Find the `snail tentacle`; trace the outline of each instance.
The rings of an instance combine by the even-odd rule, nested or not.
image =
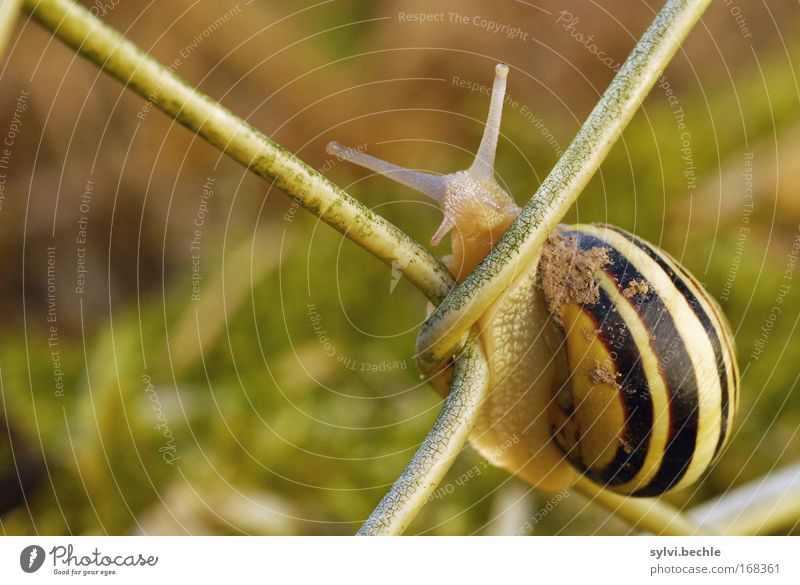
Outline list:
[[[507,64],[501,63],[496,65],[490,104],[485,130],[475,159],[469,170],[470,174],[476,178],[485,181],[490,181],[494,179],[494,164],[499,135],[502,113],[506,90],[506,81],[509,69]]]
[[[495,180],[493,167],[505,94],[508,65],[498,64],[495,68],[495,77],[490,107],[480,145],[473,163],[466,169],[444,175],[440,175],[408,169],[334,142],[329,143],[327,151],[355,164],[385,175],[389,179],[407,186],[430,197],[438,202],[444,214],[443,221],[431,239],[432,245],[438,245],[445,236],[457,227],[453,244],[454,253],[448,266],[457,278],[463,278],[485,256],[518,214],[519,210],[512,198]],[[479,242],[477,249],[472,242]]]
[[[411,170],[367,154],[358,150],[343,145],[333,140],[327,145],[326,150],[328,154],[337,156],[347,161],[381,174],[394,181],[409,187],[414,190],[424,194],[436,201],[440,201],[446,190],[446,179],[442,176],[431,173]]]

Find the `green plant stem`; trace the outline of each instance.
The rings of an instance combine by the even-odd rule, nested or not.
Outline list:
[[[800,524],[800,463],[795,463],[729,491],[690,510],[689,514],[695,521],[728,535],[750,535],[767,534],[784,527]]]
[[[1,56],[4,52],[21,9],[22,0],[0,0],[0,54]]]
[[[69,0],[25,0],[24,4],[35,20],[51,31],[57,38],[158,108],[256,174],[272,182],[321,219],[387,264],[400,268],[405,276],[433,302],[440,302],[452,287],[453,277],[436,257],[392,224],[365,207],[291,153],[206,95],[192,87],[79,5]]]
[[[660,535],[678,536],[683,535],[705,535],[710,533],[710,529],[668,504],[656,499],[626,497],[604,489],[582,476],[573,487],[585,495],[591,502],[598,503],[618,517],[627,521],[631,526]]]
[[[359,535],[391,535],[402,534],[440,482],[465,444],[474,425],[476,414],[489,389],[489,374],[488,365],[480,343],[472,339],[455,362],[454,378],[443,408],[426,438],[409,464],[358,532]]]
[[[668,0],[641,38],[568,148],[504,236],[474,271],[456,287],[428,318],[420,331],[416,348],[421,360],[437,363],[452,353],[475,323],[522,271],[535,266],[545,240],[575,201],[596,171],[686,36],[711,0]]]

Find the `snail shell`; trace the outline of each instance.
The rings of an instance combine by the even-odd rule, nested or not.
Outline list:
[[[689,273],[664,252],[625,231],[610,225],[560,226],[545,245],[537,269],[524,274],[481,321],[481,335],[492,367],[492,389],[473,435],[473,443],[491,460],[545,489],[558,490],[574,482],[577,472],[615,492],[638,496],[653,496],[692,484],[704,472],[729,439],[737,403],[738,375],[730,331],[718,308]]]

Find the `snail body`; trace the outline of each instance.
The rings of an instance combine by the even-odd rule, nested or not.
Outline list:
[[[490,367],[491,388],[470,437],[473,445],[489,460],[543,489],[556,491],[575,483],[581,475],[609,490],[632,496],[654,496],[690,485],[700,477],[729,440],[738,400],[738,376],[731,333],[722,312],[693,277],[666,253],[619,228],[601,225],[557,226],[539,253],[476,323]],[[500,63],[496,70],[488,121],[475,161],[468,169],[444,176],[408,170],[331,142],[328,152],[383,174],[435,199],[445,213],[444,221],[431,240],[435,245],[451,232],[452,254],[443,260],[458,281],[464,279],[488,253],[520,212],[512,198],[495,180],[493,167],[508,68]]]

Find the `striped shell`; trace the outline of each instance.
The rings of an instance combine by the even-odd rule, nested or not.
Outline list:
[[[539,275],[551,273],[565,284],[583,278],[589,286],[572,290],[557,289],[558,279],[545,286],[545,299],[563,328],[569,373],[566,381],[556,393],[551,414],[551,433],[569,461],[588,478],[616,492],[637,496],[654,496],[690,485],[706,470],[729,438],[738,400],[738,376],[731,333],[719,309],[693,277],[669,255],[629,233],[609,225],[560,226],[555,235],[571,256],[543,253]],[[589,264],[578,259],[590,258]]]

